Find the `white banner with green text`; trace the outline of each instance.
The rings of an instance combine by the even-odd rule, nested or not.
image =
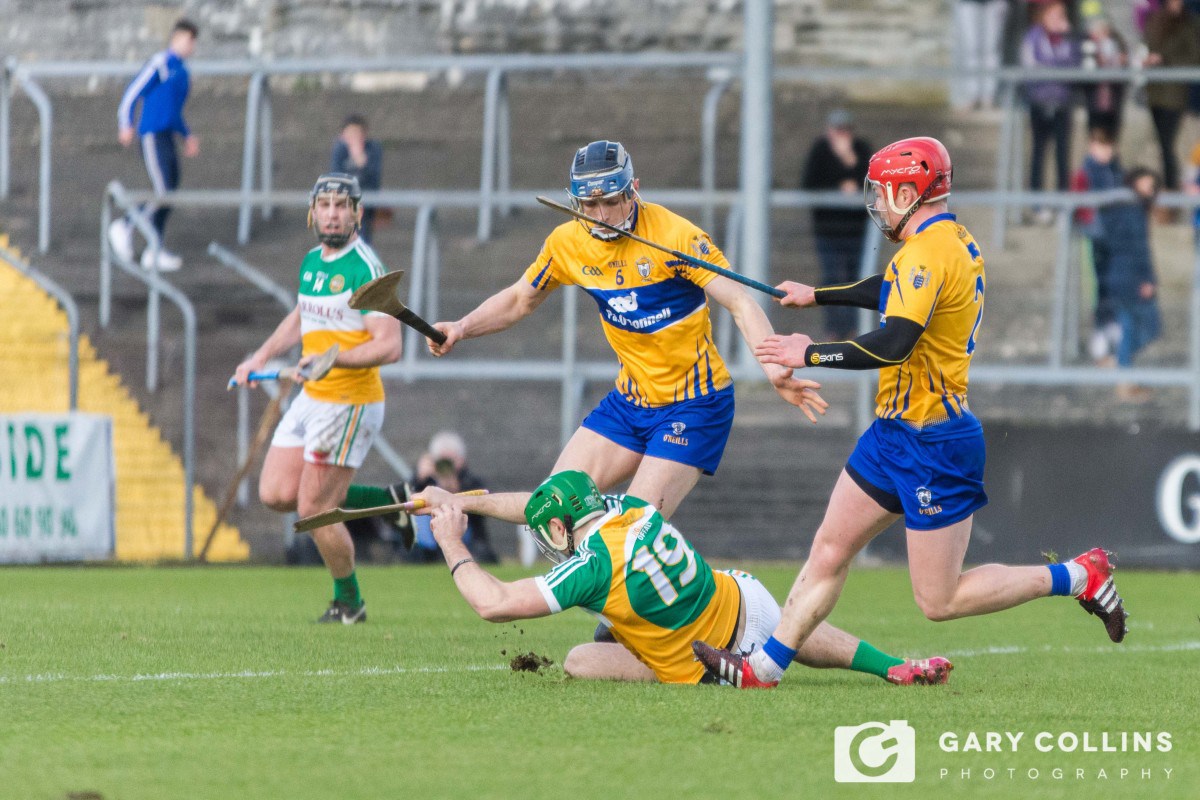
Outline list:
[[[108,416],[75,412],[71,413],[28,413],[0,416],[0,563],[78,560],[112,557],[114,549],[114,511],[115,471],[112,446],[112,421]]]

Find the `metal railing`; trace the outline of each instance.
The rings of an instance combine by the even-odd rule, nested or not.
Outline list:
[[[154,392],[157,387],[160,322],[159,317],[159,297],[164,296],[179,309],[183,323],[184,345],[183,386],[183,423],[182,444],[185,479],[184,494],[184,560],[193,558],[193,535],[195,464],[195,389],[197,322],[193,305],[182,292],[159,275],[157,266],[152,270],[144,270],[114,253],[107,234],[114,218],[113,209],[117,207],[148,241],[154,264],[158,264],[157,252],[161,247],[157,234],[138,206],[139,201],[130,196],[119,182],[113,180],[106,189],[101,211],[100,240],[100,325],[105,328],[110,322],[112,263],[144,284],[148,288],[147,325],[147,389]]]
[[[273,181],[271,135],[273,114],[269,78],[282,75],[401,71],[480,73],[486,75],[477,234],[482,242],[489,238],[495,209],[508,210],[501,198],[511,187],[511,144],[507,76],[517,73],[574,71],[614,71],[713,70],[714,79],[723,80],[737,65],[741,56],[735,53],[666,53],[561,55],[428,56],[380,59],[301,59],[274,61],[242,60],[193,63],[189,70],[197,77],[248,77],[238,228],[238,244],[247,244],[251,233],[254,197],[270,197]],[[8,197],[10,184],[10,84],[16,82],[36,105],[41,131],[39,154],[39,250],[46,253],[51,243],[51,184],[53,107],[37,79],[61,80],[133,77],[142,65],[129,62],[20,62],[11,57],[6,60],[0,82],[0,198]],[[264,219],[271,214],[270,202],[261,203]],[[256,170],[259,192],[255,192]]]
[[[622,71],[701,70],[711,84],[701,108],[701,191],[714,196],[717,152],[717,113],[720,101],[742,71],[739,53],[643,53],[631,54],[433,56],[383,59],[301,59],[272,62],[245,60],[194,63],[190,70],[198,77],[248,77],[237,239],[240,245],[250,241],[254,197],[270,197],[273,184],[271,133],[273,122],[270,76],[285,75],[407,70],[434,73],[447,70],[485,74],[477,235],[482,242],[490,238],[494,213],[512,208],[502,199],[511,189],[511,149],[508,76],[518,73],[569,71]],[[1006,67],[996,71],[927,67],[889,68],[884,75],[875,67],[778,67],[773,70],[773,80],[809,83],[838,83],[873,81],[948,83],[976,76],[994,76],[998,82],[1004,110],[995,169],[996,190],[1015,190],[1020,182],[1023,129],[1017,123],[1021,83],[1058,80],[1076,83],[1120,82],[1135,85],[1158,82],[1200,82],[1200,68],[1180,67],[1143,69],[1135,66],[1121,69]],[[0,77],[0,198],[9,195],[11,122],[9,89],[14,82],[24,90],[36,107],[41,128],[39,151],[39,252],[46,252],[50,245],[53,106],[37,79],[69,79],[124,78],[135,74],[141,65],[128,62],[20,62],[10,56]],[[1008,223],[1003,210],[996,211],[992,241],[1003,247]],[[718,201],[707,196],[700,206],[700,221],[711,230]],[[259,202],[264,219],[271,215],[271,202]]]
[[[57,283],[31,266],[28,261],[7,248],[0,248],[0,257],[36,283],[45,291],[54,297],[63,308],[68,320],[68,410],[73,411],[77,410],[78,400],[79,364],[78,350],[80,331],[78,306],[71,295]]]

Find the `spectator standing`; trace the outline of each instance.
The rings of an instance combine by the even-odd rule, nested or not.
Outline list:
[[[955,84],[955,108],[976,110],[994,108],[997,94],[997,81],[994,75],[969,74],[981,70],[992,72],[1000,68],[1004,33],[1009,7],[1009,0],[956,0],[953,11],[955,28],[956,64],[966,75]]]
[[[1098,366],[1113,367],[1116,363],[1116,344],[1120,339],[1120,329],[1109,290],[1111,285],[1109,275],[1111,260],[1110,239],[1107,235],[1105,221],[1111,214],[1111,208],[1079,208],[1076,218],[1082,232],[1089,241],[1096,282],[1096,300],[1093,332],[1089,342],[1089,353]],[[1101,192],[1124,188],[1124,177],[1116,153],[1113,139],[1102,125],[1091,128],[1087,154],[1073,181],[1072,190],[1086,192]]]
[[[838,190],[848,197],[860,198],[868,161],[873,151],[865,140],[854,135],[852,116],[843,109],[835,109],[827,116],[825,132],[812,144],[806,160],[801,180],[801,188],[807,190]],[[817,206],[813,209],[813,226],[823,285],[847,283],[857,279],[867,221],[866,213],[859,204],[855,207]],[[828,338],[838,339],[852,338],[856,331],[856,308],[845,306],[826,306],[825,323]]]
[[[1124,368],[1132,367],[1136,354],[1161,335],[1161,319],[1157,298],[1157,283],[1150,244],[1150,221],[1155,199],[1162,185],[1159,176],[1149,169],[1140,168],[1130,171],[1125,184],[1133,190],[1138,199],[1134,202],[1118,204],[1101,210],[1105,239],[1110,252],[1106,292],[1112,303],[1120,334],[1115,346],[1117,366]],[[1152,397],[1149,389],[1123,382],[1116,389],[1117,399],[1123,402],[1144,402]]]
[[[1154,67],[1172,67],[1195,66],[1200,64],[1200,27],[1195,16],[1185,10],[1183,0],[1165,0],[1161,7],[1151,13],[1146,22],[1145,43],[1149,51],[1144,65]],[[1186,83],[1170,82],[1150,82],[1147,87],[1147,99],[1155,129],[1161,154],[1163,182],[1167,190],[1176,191],[1180,188],[1179,161],[1175,151],[1176,141],[1181,123],[1188,106],[1188,87]]]
[[[1042,191],[1046,147],[1053,138],[1055,149],[1056,173],[1055,188],[1064,192],[1068,189],[1070,139],[1071,135],[1073,92],[1071,83],[1060,80],[1046,80],[1026,83],[1026,97],[1029,103],[1032,140],[1029,186],[1032,191]],[[1055,0],[1036,9],[1036,20],[1024,37],[1021,50],[1021,64],[1026,67],[1076,67],[1080,65],[1079,47],[1073,37],[1065,5]],[[1037,213],[1037,221],[1047,225],[1053,221],[1053,214],[1046,208]]]
[[[199,155],[200,143],[184,120],[183,112],[190,89],[190,77],[185,63],[194,53],[198,32],[196,24],[183,17],[173,25],[166,49],[152,56],[125,90],[118,111],[118,139],[123,146],[129,147],[137,137],[140,141],[142,157],[155,194],[159,197],[179,187],[180,173],[176,137],[184,139],[183,155],[190,158]],[[141,258],[141,267],[165,272],[179,270],[183,260],[163,247],[165,227],[171,208],[159,199],[143,205],[142,212],[148,214],[160,241],[146,249]],[[108,236],[114,251],[122,260],[133,260],[133,225],[126,217],[110,224]],[[142,103],[140,117],[135,128],[133,116],[138,102]]]
[[[1081,44],[1082,60],[1085,67],[1104,69],[1122,68],[1128,64],[1128,55],[1124,42],[1113,29],[1098,0],[1091,0],[1090,4],[1085,4],[1085,24],[1087,36]],[[1104,128],[1111,141],[1119,139],[1126,88],[1123,82],[1111,81],[1086,84],[1087,125],[1089,131],[1097,127]]]
[[[363,191],[378,191],[381,187],[382,159],[382,145],[378,140],[367,138],[368,126],[365,117],[353,113],[343,121],[339,135],[334,143],[330,159],[330,171],[355,175]],[[371,244],[377,209],[372,205],[364,205],[363,217],[359,235],[366,243]]]

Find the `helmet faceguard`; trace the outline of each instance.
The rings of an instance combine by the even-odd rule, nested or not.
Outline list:
[[[575,155],[570,172],[570,184],[567,190],[573,209],[582,211],[580,200],[602,200],[621,195],[631,199],[636,197],[633,164],[630,156],[619,142],[600,140],[591,143],[579,149]],[[610,241],[619,237],[616,232],[597,226],[590,226],[580,220],[592,236],[603,241]],[[634,217],[634,210],[632,207],[625,219],[615,226],[626,230],[631,230]]]
[[[604,501],[594,483],[586,473],[579,471],[564,471],[552,475],[533,492],[525,507],[526,521],[541,552],[551,561],[559,563],[575,554],[575,532],[582,524],[605,512]],[[567,530],[564,541],[556,543],[550,524],[555,519],[559,520]]]
[[[890,241],[900,242],[905,227],[917,210],[926,203],[944,200],[951,194],[952,166],[948,152],[939,141],[930,137],[916,137],[896,142],[880,150],[871,157],[864,183],[864,201],[871,218]],[[918,196],[912,203],[902,208],[897,205],[897,196],[903,184],[913,184]],[[887,211],[901,218],[894,226],[888,224],[879,204],[886,203]]]
[[[322,244],[335,250],[345,247],[360,226],[362,217],[361,190],[357,177],[346,173],[326,173],[319,177],[310,193],[310,200],[307,224],[309,228],[314,228],[318,239]],[[348,231],[333,233],[322,232],[315,218],[316,205],[319,197],[327,195],[348,197],[353,213],[353,221]]]

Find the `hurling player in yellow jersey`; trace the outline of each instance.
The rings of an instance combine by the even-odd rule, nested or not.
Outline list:
[[[480,616],[494,622],[543,617],[577,606],[597,616],[612,632],[612,640],[576,645],[563,660],[564,672],[576,678],[695,684],[704,679],[704,669],[694,658],[690,643],[696,639],[746,650],[761,646],[779,621],[779,606],[763,585],[747,572],[714,570],[654,507],[632,496],[602,496],[586,473],[574,470],[553,474],[532,493],[459,497],[433,487],[417,495],[428,502],[432,528],[458,590]],[[465,512],[490,514],[517,500],[541,550],[558,565],[544,576],[508,582],[497,579],[476,562],[462,541],[467,523]],[[843,668],[873,674],[897,685],[945,683],[952,665],[944,659],[906,660],[891,656],[831,625],[820,624],[796,657],[799,662],[817,668]]]
[[[347,302],[355,289],[386,272],[372,249],[356,234],[361,220],[361,191],[356,178],[343,172],[320,175],[310,195],[310,226],[314,227],[320,244],[309,252],[300,266],[298,303],[254,354],[236,368],[236,383],[245,384],[251,372],[261,371],[267,361],[302,342],[303,363],[337,343],[340,348],[333,367],[320,381],[306,382],[278,424],[260,474],[259,493],[262,503],[280,512],[298,511],[302,517],[343,504],[353,475],[363,461],[383,423],[384,389],[377,367],[398,360],[401,354],[400,322],[383,313],[352,310]],[[366,621],[365,606],[356,580],[354,543],[345,525],[339,523],[312,530],[313,539],[334,580],[334,598],[319,622],[350,624]]]
[[[431,353],[445,356],[459,341],[503,331],[533,312],[558,286],[577,285],[597,303],[605,336],[621,361],[615,389],[588,415],[561,454],[552,471],[578,469],[588,473],[604,491],[632,478],[628,493],[648,500],[668,519],[701,476],[716,470],[731,428],[734,411],[732,380],[712,338],[708,299],[728,308],[744,339],[752,348],[773,332],[764,311],[737,283],[600,227],[572,220],[552,230],[539,254],[521,278],[457,321],[435,324],[447,336],[443,345],[428,341]],[[597,141],[578,149],[572,164],[568,192],[575,207],[590,216],[666,246],[727,268],[728,263],[704,231],[666,208],[641,200],[630,156],[619,142]],[[792,370],[775,364],[762,367],[781,397],[800,407],[813,423],[827,405],[815,391],[820,385],[792,377]],[[522,509],[513,506],[504,517],[519,523]]]
[[[746,657],[697,642],[695,651],[709,671],[745,689],[775,686],[796,651],[836,604],[855,554],[902,515],[905,519],[911,580],[916,602],[929,620],[940,621],[994,612],[1050,595],[1072,596],[1101,620],[1114,643],[1124,638],[1126,612],[1114,586],[1108,552],[1097,547],[1064,564],[1017,566],[990,564],[962,572],[974,513],[988,501],[983,489],[984,443],[982,428],[967,404],[968,369],[982,318],[985,283],[983,256],[970,234],[946,209],[953,174],[949,154],[937,139],[918,137],[895,142],[876,153],[869,162],[864,191],[871,216],[891,241],[904,243],[884,273],[850,285],[816,288],[792,282],[781,284],[784,305],[798,307],[837,303],[880,310],[882,326],[849,342],[815,343],[803,334],[768,337],[755,351],[760,361],[770,364],[880,370],[875,421],[859,440],[835,486],[806,563],[793,586],[779,626],[760,651]]]

